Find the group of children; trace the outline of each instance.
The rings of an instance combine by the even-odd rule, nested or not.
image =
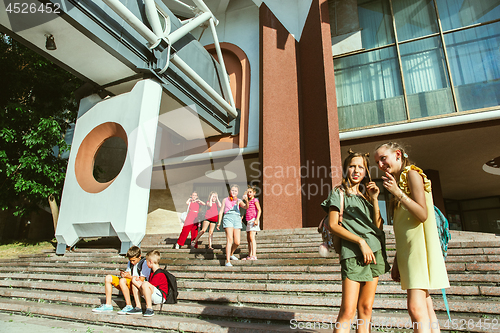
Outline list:
[[[439,325],[428,290],[450,287],[436,225],[430,182],[421,169],[411,164],[403,146],[393,142],[388,142],[376,148],[374,157],[379,168],[384,172],[383,185],[393,196],[390,206],[392,213],[397,253],[391,270],[386,253],[382,219],[378,201],[380,190],[370,178],[368,154],[349,151],[343,165],[343,182],[333,189],[321,206],[330,214],[326,228],[341,239],[340,256],[342,282],[342,300],[334,332],[349,332],[353,318],[358,311],[357,332],[370,332],[372,309],[379,276],[390,271],[393,279],[400,282],[402,290],[407,290],[407,300],[408,310],[415,332],[439,332]],[[200,201],[195,191],[187,202],[189,210],[185,225],[177,243],[177,248],[183,245],[189,231],[194,239],[191,246],[196,246],[199,239],[210,225],[208,247],[212,248],[212,235],[216,224],[218,230],[222,222],[226,234],[226,266],[232,266],[231,260],[239,260],[233,255],[240,242],[240,230],[242,226],[240,207],[246,209],[247,233],[250,254],[245,260],[256,260],[255,232],[259,231],[260,203],[255,197],[256,189],[249,187],[242,199],[238,199],[239,186],[231,185],[230,196],[220,202],[215,191],[210,194],[207,203]],[[105,280],[106,303],[92,311],[99,312],[112,311],[111,298],[112,286],[120,288],[127,304],[118,314],[141,314],[140,295],[144,296],[147,308],[143,316],[153,316],[152,303],[163,303],[168,287],[166,280],[155,276],[160,256],[158,251],[150,251],[142,261],[140,257],[140,249],[134,246],[128,252],[129,263],[126,270],[120,273],[120,277],[108,275]],[[209,205],[202,230],[198,236],[193,217],[197,215],[200,205]],[[130,290],[134,295],[136,306],[131,305]]]
[[[128,250],[126,255],[129,261],[126,270],[120,270],[120,276],[108,275],[105,278],[105,303],[99,307],[92,310],[97,313],[112,312],[113,308],[111,301],[113,286],[121,291],[125,300],[126,305],[117,314],[136,315],[142,314],[145,317],[150,317],[154,315],[152,304],[161,304],[166,302],[169,289],[167,277],[165,274],[156,274],[162,272],[159,268],[160,254],[159,250],[153,250],[147,253],[145,258],[141,258],[141,250],[138,246],[133,246]],[[144,297],[146,304],[146,309],[143,314],[141,304],[141,296]],[[130,295],[132,291],[136,307],[132,307],[131,299]]]
[[[259,223],[262,210],[259,201],[255,196],[258,190],[250,185],[245,192],[242,199],[238,199],[239,189],[239,185],[231,185],[230,190],[230,195],[223,199],[221,203],[216,192],[211,192],[206,203],[199,199],[197,192],[193,192],[191,196],[187,201],[188,211],[181,234],[174,247],[178,249],[184,245],[189,233],[191,233],[191,248],[197,248],[199,239],[206,231],[209,227],[208,249],[213,249],[213,233],[216,226],[219,231],[221,223],[225,230],[226,236],[226,261],[225,266],[232,266],[231,260],[240,260],[233,254],[240,244],[240,232],[243,226],[240,208],[246,209],[245,219],[247,224],[246,228],[249,253],[247,257],[241,260],[257,260],[256,252],[257,248],[255,237],[257,232],[260,231]],[[199,212],[201,206],[207,206],[201,231],[198,234]]]

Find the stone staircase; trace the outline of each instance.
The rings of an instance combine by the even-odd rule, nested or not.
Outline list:
[[[118,254],[118,244],[98,242],[80,242],[74,251],[58,257],[52,252],[20,257],[16,260],[2,260],[0,267],[0,310],[105,325],[169,332],[331,332],[341,302],[341,283],[339,259],[333,252],[329,258],[321,258],[317,253],[320,237],[314,228],[262,231],[257,236],[259,261],[233,261],[233,267],[225,267],[224,250],[225,238],[223,233],[214,234],[215,251],[206,249],[207,237],[203,237],[199,249],[172,249],[178,235],[147,235],[142,243],[143,253],[156,248],[162,253],[161,267],[165,265],[178,279],[179,303],[172,305],[155,306],[155,316],[150,318],[138,316],[120,316],[115,313],[97,314],[90,311],[104,300],[103,282],[106,274],[118,274],[118,268],[125,267],[126,259]],[[442,330],[469,332],[500,332],[500,237],[494,235],[453,231],[446,263],[451,285],[447,292],[453,323],[448,322],[440,291],[432,291],[435,308],[441,323]],[[386,273],[380,279],[373,308],[374,331],[402,332],[409,319],[406,309],[406,294]],[[392,264],[395,246],[392,231],[389,226],[386,231],[389,260]],[[242,232],[242,244],[235,254],[239,257],[246,257],[246,235]],[[124,299],[113,289],[115,310],[124,306]]]

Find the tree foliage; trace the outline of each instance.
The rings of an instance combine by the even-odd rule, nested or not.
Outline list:
[[[77,113],[77,106],[72,93],[82,84],[80,80],[34,52],[4,35],[0,34],[0,201],[0,209],[14,208],[15,215],[27,215],[39,204],[46,206],[48,196],[52,194],[60,200],[66,170],[67,160],[60,158],[61,152],[70,149],[64,140],[64,135],[70,123],[75,121]]]

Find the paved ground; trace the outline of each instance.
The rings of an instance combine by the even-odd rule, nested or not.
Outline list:
[[[5,313],[0,313],[0,332],[11,333],[31,332],[42,333],[64,333],[73,332],[96,333],[133,333],[137,332],[137,329],[130,329],[115,327],[93,325],[84,323],[73,322],[62,320],[43,318],[26,315],[20,315]],[[153,332],[150,328],[148,331]]]

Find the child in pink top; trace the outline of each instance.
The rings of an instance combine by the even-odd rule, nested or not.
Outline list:
[[[247,239],[249,251],[249,255],[241,260],[257,260],[256,254],[256,250],[257,246],[255,236],[260,229],[259,225],[260,223],[261,209],[259,201],[255,196],[257,191],[256,187],[249,186],[243,198],[245,203],[247,225],[246,229],[247,233]]]

